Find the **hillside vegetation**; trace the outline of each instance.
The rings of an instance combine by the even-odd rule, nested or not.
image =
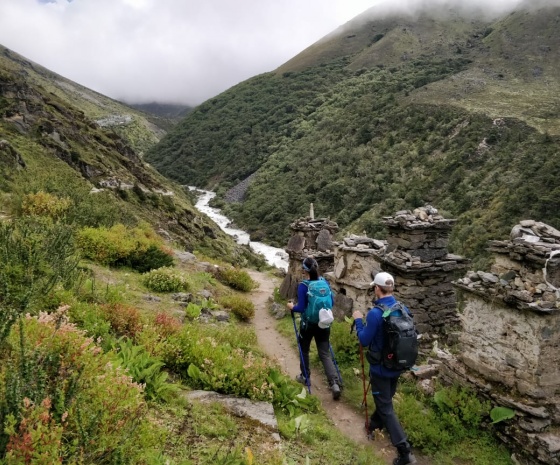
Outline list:
[[[0,55],[0,217],[20,214],[29,195],[46,195],[44,202],[48,204],[53,196],[65,205],[60,214],[74,227],[110,227],[119,223],[134,227],[144,222],[178,246],[188,250],[199,249],[212,256],[220,256],[227,261],[244,264],[248,262],[263,263],[246,248],[239,246],[216,225],[194,208],[192,198],[178,185],[172,183],[149,166],[112,127],[100,125],[91,119],[91,114],[69,103],[74,100],[76,104],[84,103],[76,98],[73,92],[65,93],[60,86],[56,92],[50,91],[62,82],[60,77],[23,59],[15,61],[5,57],[13,57],[12,53],[3,48],[4,55]],[[99,96],[100,101],[109,102],[108,98]],[[71,84],[72,89],[79,89],[78,84]]]
[[[317,215],[332,217],[347,231],[382,236],[380,218],[401,209],[412,209],[429,201],[447,216],[459,218],[451,243],[456,252],[481,259],[487,238],[503,237],[519,219],[531,217],[559,227],[558,193],[560,116],[560,73],[558,24],[560,7],[519,11],[493,21],[464,18],[452,13],[433,16],[369,18],[366,13],[313,45],[274,72],[256,76],[201,104],[146,154],[148,159],[161,173],[178,181],[216,189],[221,195],[250,175],[254,175],[242,203],[226,205],[226,211],[256,239],[264,239],[282,247],[288,239],[288,224],[297,216],[305,215],[312,201]]]

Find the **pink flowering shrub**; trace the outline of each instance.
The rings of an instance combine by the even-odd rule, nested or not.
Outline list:
[[[147,408],[143,398],[142,386],[133,382],[130,376],[114,362],[114,354],[105,354],[92,338],[88,338],[69,321],[66,314],[69,307],[62,307],[52,314],[41,313],[37,318],[29,316],[21,322],[20,331],[13,330],[8,341],[11,348],[8,354],[8,363],[3,364],[0,380],[1,426],[4,435],[0,437],[0,456],[5,452],[11,463],[100,463],[114,463],[109,459],[124,456],[128,458],[118,463],[143,463],[138,458],[147,444],[138,445],[135,433],[142,429]],[[50,462],[35,460],[46,455],[52,457]]]

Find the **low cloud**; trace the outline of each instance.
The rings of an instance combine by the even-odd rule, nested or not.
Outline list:
[[[414,12],[425,6],[460,5],[466,1],[430,0],[286,0],[279,2],[251,0],[72,0],[0,0],[0,43],[66,77],[109,96],[133,103],[158,102],[197,104],[254,75],[273,70],[311,44],[370,7],[370,15],[399,11]],[[469,8],[479,8],[490,14],[497,14],[518,7],[521,0],[468,0]],[[558,4],[560,0],[548,0],[547,4]]]

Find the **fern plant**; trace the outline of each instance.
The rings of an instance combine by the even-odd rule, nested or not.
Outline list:
[[[121,364],[128,372],[134,381],[145,385],[144,394],[147,400],[166,402],[170,400],[178,391],[178,386],[168,382],[168,373],[162,370],[164,363],[159,359],[149,354],[144,347],[136,345],[129,338],[120,338],[116,345],[117,355]]]

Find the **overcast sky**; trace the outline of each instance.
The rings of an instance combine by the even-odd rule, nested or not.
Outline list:
[[[273,70],[322,37],[369,8],[412,8],[420,3],[440,3],[454,0],[72,0],[0,0],[0,43],[34,61],[70,79],[111,97],[133,103],[159,102],[197,104],[254,75]],[[460,3],[491,5],[492,9],[512,7],[521,0],[465,0]]]

